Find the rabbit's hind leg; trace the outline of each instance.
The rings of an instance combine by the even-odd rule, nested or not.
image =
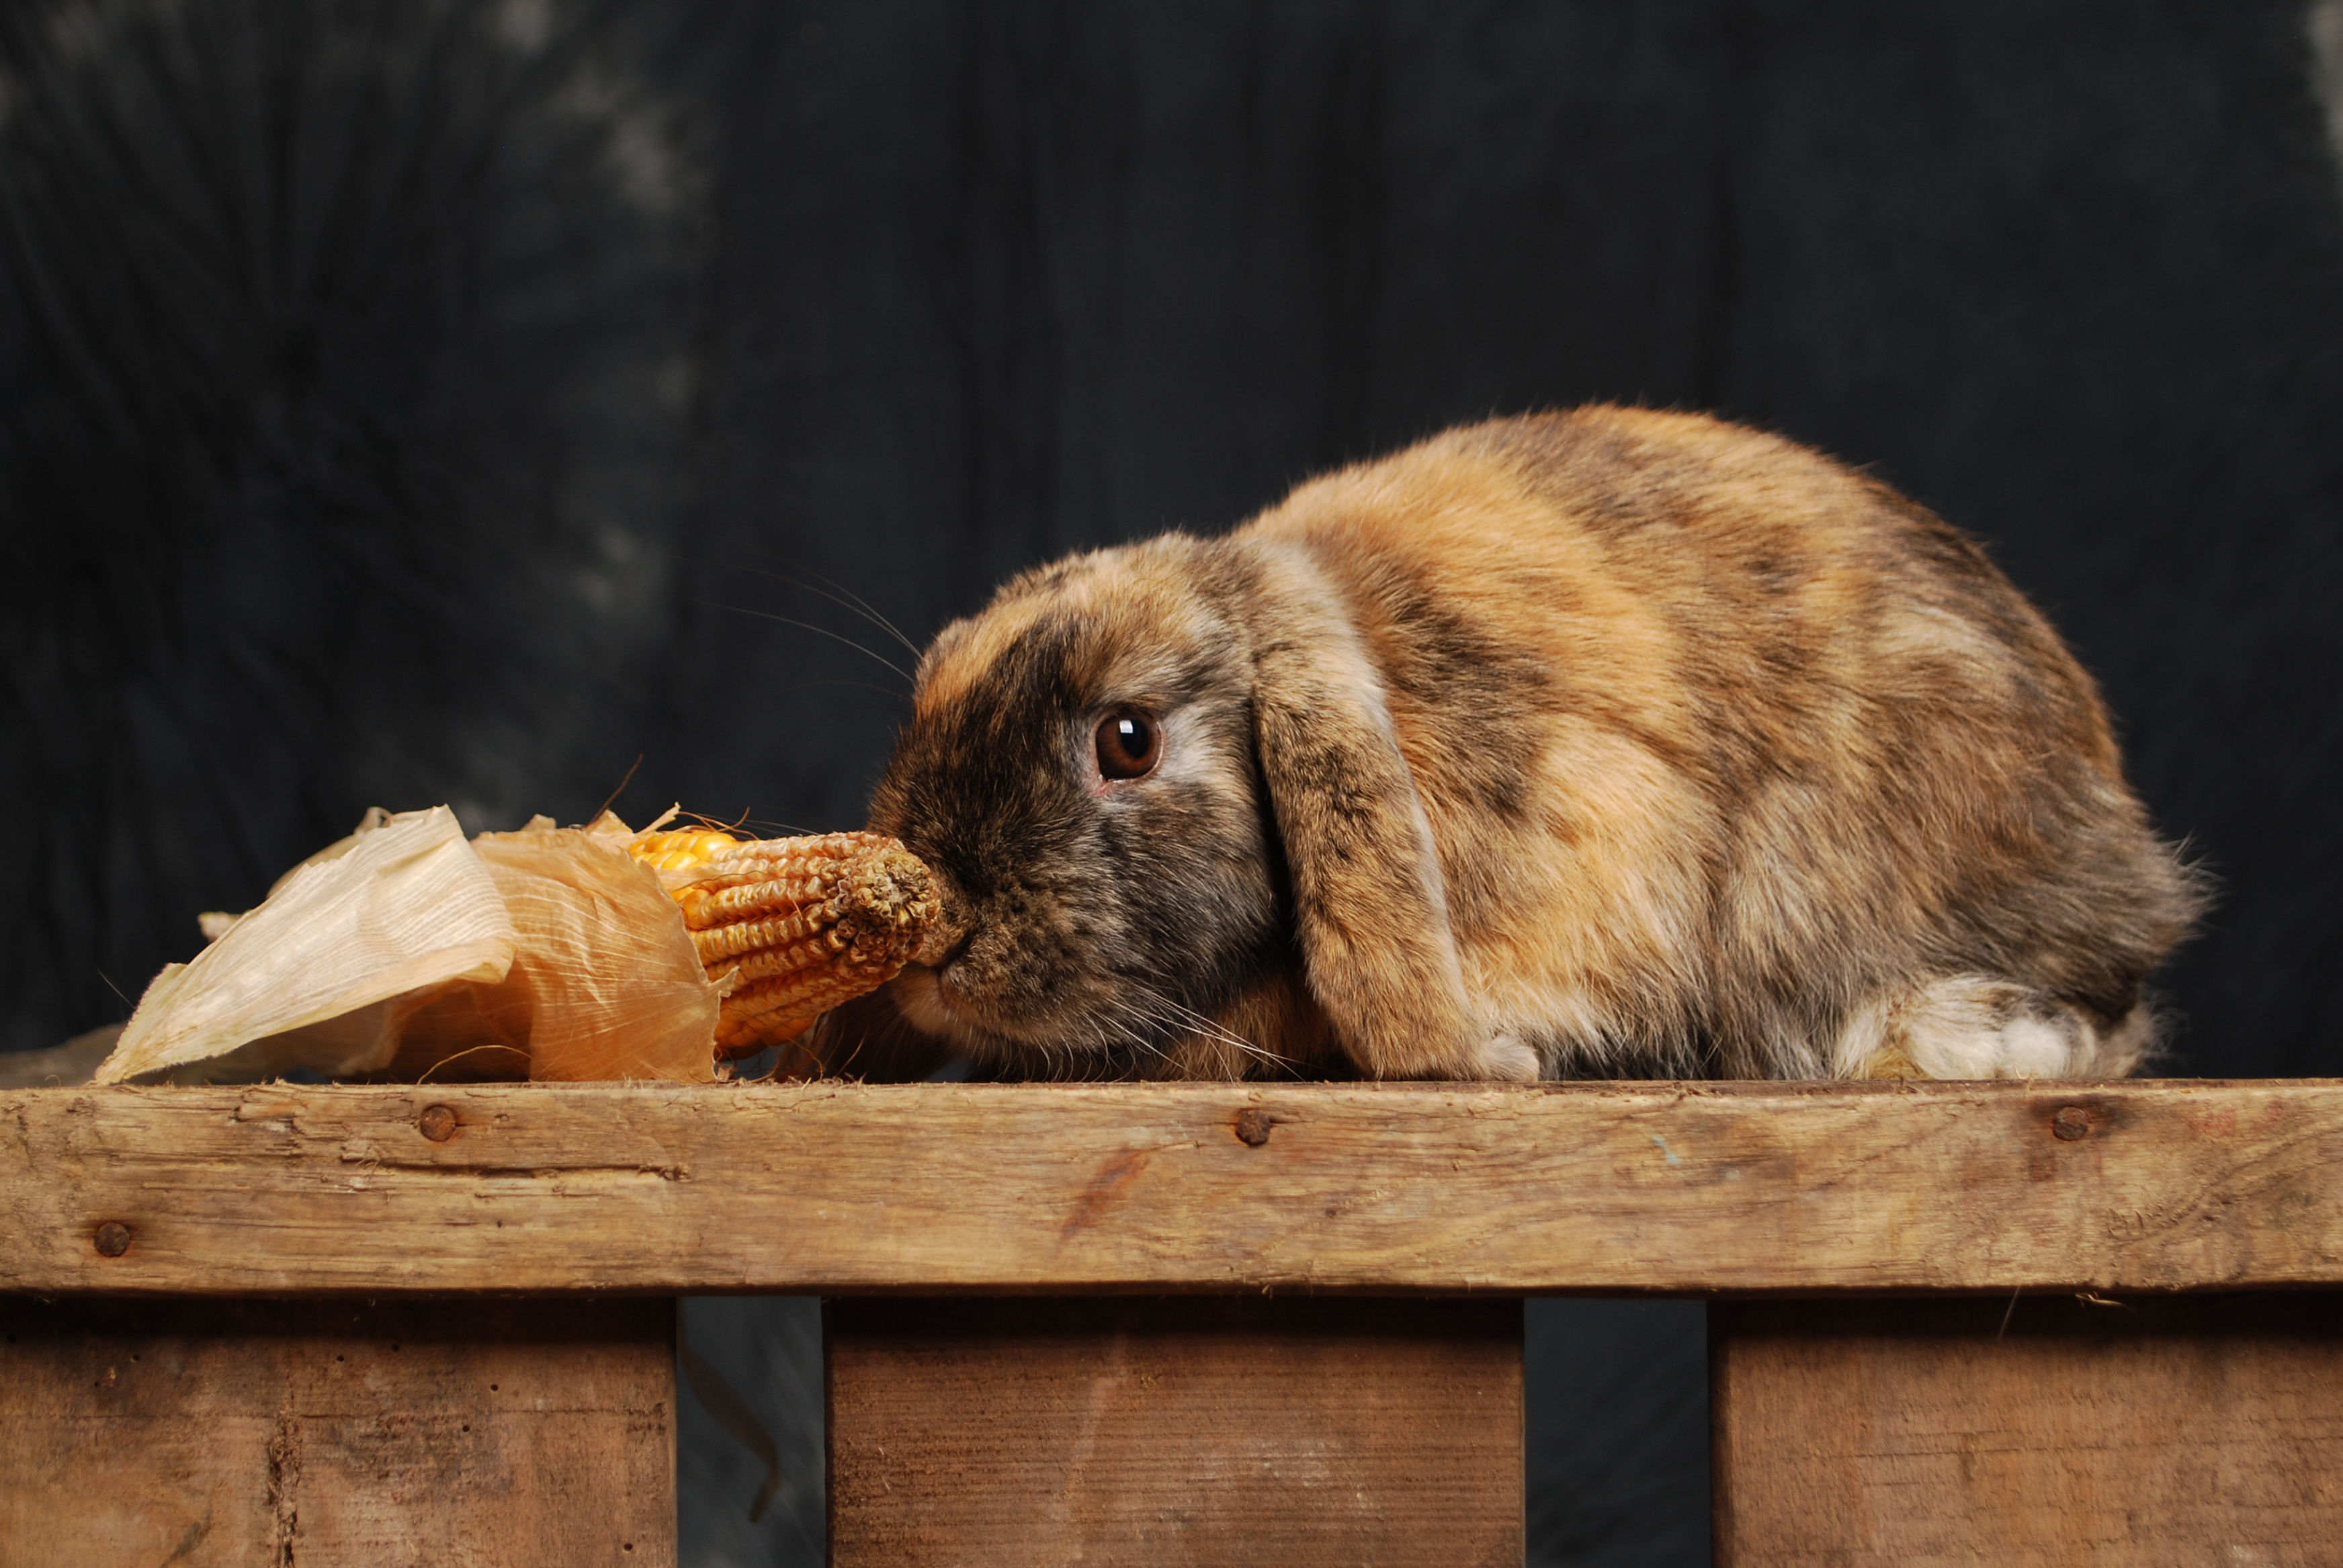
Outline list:
[[[1905,992],[1874,999],[1849,1016],[1831,1052],[1834,1075],[1844,1078],[1920,1078],[1943,1080],[2111,1078],[2127,1075],[2137,1068],[2154,1045],[2155,1018],[2147,1003],[2140,1001],[2120,1019],[2109,1023],[2067,1000],[2021,982],[1979,973],[1938,978]]]

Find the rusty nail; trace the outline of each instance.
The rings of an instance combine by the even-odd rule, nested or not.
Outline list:
[[[1237,1116],[1234,1126],[1235,1136],[1251,1147],[1261,1147],[1269,1141],[1273,1124],[1271,1116],[1257,1108],[1244,1110]]]
[[[2081,1107],[2068,1106],[2059,1110],[2052,1120],[2052,1130],[2056,1137],[2062,1141],[2077,1141],[2088,1135],[2090,1129],[2089,1114]]]
[[[121,1257],[127,1250],[131,1240],[131,1231],[127,1226],[118,1221],[106,1221],[96,1228],[94,1238],[96,1249],[101,1255],[110,1258]]]
[[[458,1118],[450,1108],[443,1104],[433,1104],[420,1113],[417,1123],[418,1130],[425,1138],[435,1142],[445,1142],[453,1136],[458,1126]]]

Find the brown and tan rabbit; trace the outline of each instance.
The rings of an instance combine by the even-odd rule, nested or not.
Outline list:
[[[900,837],[940,874],[951,939],[885,993],[911,1026],[1002,1074],[1229,1077],[1292,1071],[1404,1079],[1652,1074],[1787,1077],[2117,1075],[2154,1043],[2140,984],[2198,911],[2201,891],[2129,792],[2096,689],[2048,626],[1966,537],[1893,490],[1785,440],[1704,417],[1601,407],[1454,429],[1385,460],[1324,476],[1227,538],[1173,535],[1034,569],[940,635],[920,663],[914,713],[875,796],[870,825]],[[809,1043],[839,1066],[880,1023],[868,1007],[839,1017]]]

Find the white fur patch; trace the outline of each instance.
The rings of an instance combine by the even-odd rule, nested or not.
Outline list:
[[[2143,1003],[2113,1028],[2103,1031],[2079,1010],[2012,982],[1977,974],[1940,978],[1905,998],[1875,999],[1850,1014],[1830,1054],[1836,1077],[1864,1077],[1875,1055],[1899,1050],[1920,1073],[1936,1080],[2049,1079],[2120,1076],[2135,1068],[2152,1042],[2153,1017]]]
[[[1540,1080],[1542,1064],[1539,1053],[1534,1047],[1514,1036],[1500,1034],[1490,1038],[1483,1044],[1480,1064],[1483,1079],[1498,1081],[1533,1082]]]
[[[1907,1020],[1907,1051],[1915,1065],[1933,1079],[2057,1078],[2071,1075],[2078,1062],[2066,1039],[2049,1024],[2022,1015],[1996,1026],[1968,1016],[1963,1008],[1925,1009]]]

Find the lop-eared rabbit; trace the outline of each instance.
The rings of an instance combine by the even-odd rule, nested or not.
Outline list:
[[[919,665],[915,703],[870,816],[938,873],[949,931],[877,999],[835,1016],[807,1039],[814,1061],[850,1072],[864,1042],[909,1029],[997,1076],[1227,1078],[1287,1074],[1465,1080],[1602,1075],[2062,1077],[2126,1074],[2155,1043],[2141,980],[2188,930],[2202,894],[2130,790],[2096,688],[2046,621],[1966,536],[1889,487],[1786,440],[1703,417],[1597,406],[1452,429],[1388,458],[1321,477],[1224,538],[1176,533],[1030,570],[938,637]]]

